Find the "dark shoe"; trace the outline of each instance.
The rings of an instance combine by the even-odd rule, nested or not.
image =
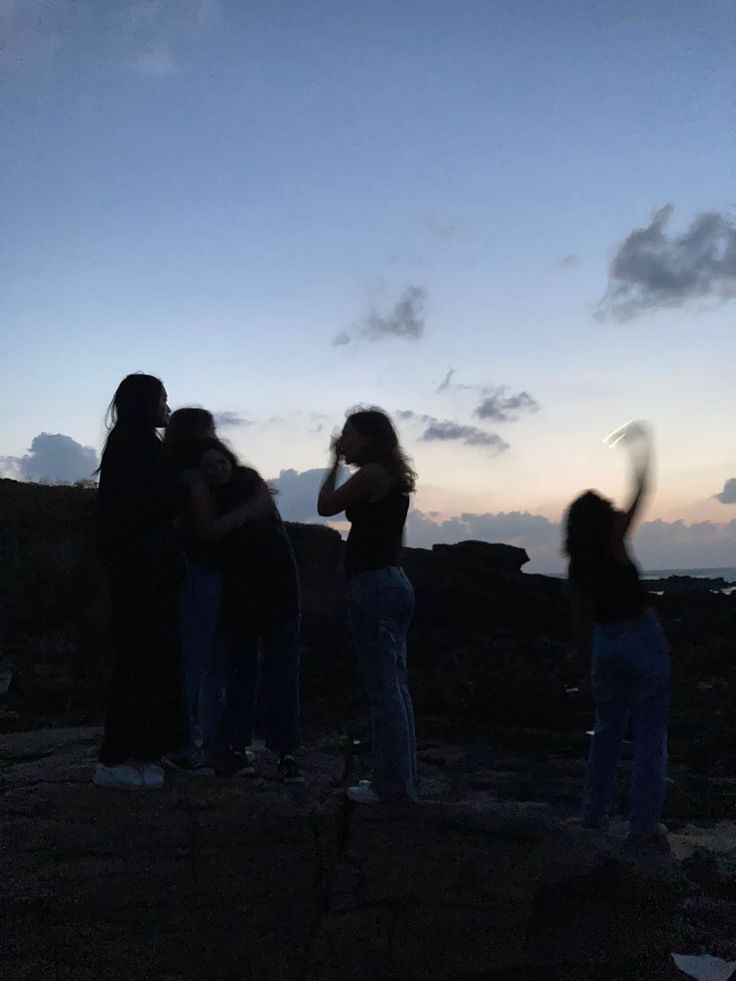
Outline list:
[[[250,761],[246,752],[240,751],[231,751],[228,755],[221,760],[217,766],[215,771],[218,777],[230,778],[233,777],[253,777],[255,774],[255,769]]]
[[[179,756],[164,756],[161,761],[163,766],[173,771],[193,776],[207,776],[211,777],[215,776],[215,769],[205,765],[202,761],[184,754]]]
[[[277,768],[277,771],[280,777],[285,784],[300,784],[304,783],[304,778],[301,774],[299,767],[293,755],[289,754],[285,754],[280,757]]]

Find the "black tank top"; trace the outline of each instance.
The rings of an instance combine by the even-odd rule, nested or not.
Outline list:
[[[359,501],[346,508],[346,516],[352,524],[347,541],[345,560],[345,569],[348,576],[397,565],[409,503],[409,495],[394,484],[388,492],[385,498],[375,503]]]
[[[651,604],[651,599],[640,582],[639,570],[634,562],[629,560],[625,563],[617,561],[611,556],[607,556],[592,564],[586,564],[584,568],[576,563],[571,563],[569,574],[570,578],[590,601],[595,623],[608,624],[618,621],[634,619],[642,614]]]

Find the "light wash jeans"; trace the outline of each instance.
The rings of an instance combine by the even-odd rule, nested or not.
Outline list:
[[[669,649],[658,618],[649,610],[636,620],[596,625],[593,632],[592,683],[596,706],[594,733],[591,740],[583,805],[583,820],[594,825],[602,823],[612,809],[617,767],[628,722],[632,724],[634,758],[629,799],[629,826],[631,835],[646,835],[656,831],[664,803],[667,767],[667,733],[669,714],[671,672]]]
[[[414,591],[403,570],[398,567],[387,567],[380,570],[356,574],[349,579],[350,616],[353,635],[361,670],[372,711],[372,728],[373,782],[375,791],[381,799],[416,799],[416,746],[414,713],[407,675],[406,635],[414,609]]]
[[[221,716],[225,681],[225,665],[222,653],[215,642],[220,614],[222,591],[222,576],[218,570],[197,564],[186,558],[186,583],[181,597],[180,628],[189,732],[188,756],[211,764],[215,751],[218,728]]]

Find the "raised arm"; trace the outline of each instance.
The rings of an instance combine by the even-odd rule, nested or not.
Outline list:
[[[383,468],[377,464],[367,464],[363,466],[340,487],[336,487],[340,464],[341,452],[339,438],[332,442],[333,461],[319,492],[317,509],[320,516],[333,516],[342,512],[351,504],[360,500],[380,499],[387,491],[390,480]]]

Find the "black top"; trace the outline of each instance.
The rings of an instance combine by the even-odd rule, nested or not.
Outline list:
[[[299,615],[299,579],[294,553],[283,522],[275,506],[271,514],[247,522],[224,537],[218,545],[217,553],[223,574],[223,616],[226,621],[260,630],[272,623]],[[255,470],[238,466],[232,481],[226,486],[212,489],[218,512],[225,513],[249,501],[257,491],[262,480]]]
[[[576,585],[591,604],[594,623],[609,624],[638,617],[651,605],[650,597],[641,585],[639,571],[635,563],[629,559],[624,563],[618,561],[612,556],[605,556],[594,563],[590,563],[583,567],[579,564],[570,563],[570,581]]]
[[[397,565],[402,541],[403,530],[409,506],[409,495],[395,484],[382,500],[374,503],[364,501],[356,502],[345,509],[346,516],[351,523],[351,528],[348,536],[345,557],[345,569],[348,576]]]
[[[110,434],[101,466],[97,502],[96,529],[98,555],[105,566],[132,565],[139,567],[141,574],[178,577],[181,573],[180,556],[174,533],[174,519],[179,502],[179,492],[176,483],[167,466],[162,443],[154,432],[129,430],[119,427]]]

